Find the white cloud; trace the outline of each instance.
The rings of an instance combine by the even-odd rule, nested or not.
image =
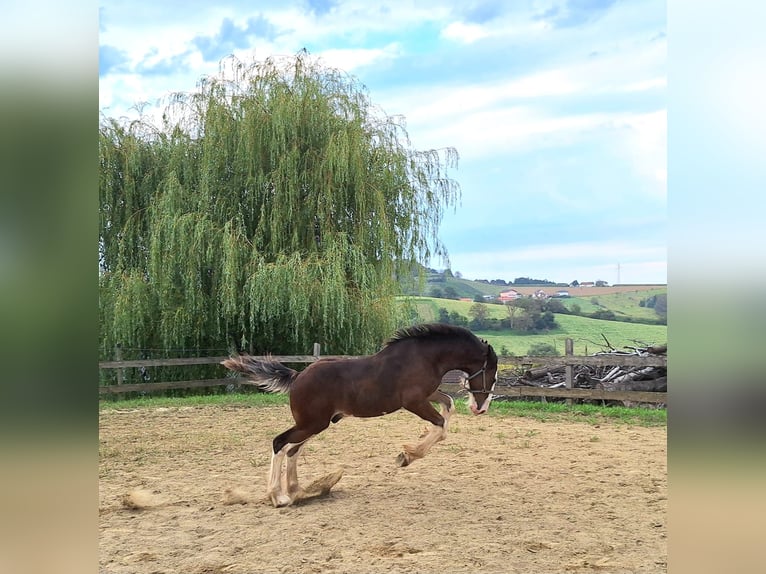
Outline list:
[[[395,59],[401,53],[401,47],[399,43],[393,42],[383,48],[377,49],[335,49],[325,50],[317,53],[316,56],[329,66],[341,69],[347,72],[351,72],[363,67],[378,64]]]
[[[489,36],[490,32],[482,26],[473,23],[453,22],[444,28],[441,33],[441,36],[450,40],[454,40],[462,43],[469,44]]]
[[[655,197],[662,198],[666,196],[667,184],[667,113],[665,109],[643,114],[629,114],[619,117],[619,124],[624,128],[618,131],[622,136],[617,139],[617,143],[621,146],[625,155],[634,167],[636,173],[648,182],[647,190],[651,192]]]

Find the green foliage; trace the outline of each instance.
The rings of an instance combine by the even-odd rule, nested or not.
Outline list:
[[[507,347],[508,346],[502,345],[499,350],[497,354],[501,357],[510,357],[513,355],[512,354]]]
[[[641,307],[652,308],[661,318],[666,318],[667,314],[667,293],[660,293],[644,299],[640,300],[639,304]]]
[[[99,236],[101,353],[108,358],[117,342],[127,349],[243,349],[255,352],[306,353],[314,342],[321,342],[326,353],[370,353],[404,320],[396,313],[397,275],[411,274],[412,264],[446,252],[436,236],[444,207],[456,202],[460,188],[445,172],[458,162],[454,149],[412,151],[402,120],[387,116],[372,105],[364,87],[340,71],[319,66],[303,52],[296,57],[245,64],[234,59],[223,61],[220,76],[202,79],[194,93],[173,95],[158,127],[145,120],[126,124],[104,118],[99,128],[100,190],[100,229]]]
[[[455,289],[451,286],[447,285],[444,289],[444,297],[450,299],[459,299],[459,295]]]
[[[600,309],[588,315],[592,318],[603,320],[616,320],[616,316],[614,312],[610,310],[604,309]]]
[[[527,352],[527,356],[559,356],[560,354],[558,350],[552,344],[546,343],[533,343],[529,348]]]
[[[480,302],[477,302],[470,306],[468,313],[473,319],[482,322],[486,321],[488,317],[488,310],[487,305]]]

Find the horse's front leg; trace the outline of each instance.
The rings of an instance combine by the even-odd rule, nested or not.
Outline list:
[[[454,408],[454,403],[451,397],[440,391],[436,391],[424,401],[404,406],[405,409],[428,421],[433,425],[427,434],[417,443],[403,445],[403,451],[397,457],[397,464],[402,467],[409,465],[413,461],[424,457],[434,444],[446,439],[449,419]],[[431,401],[438,402],[442,405],[442,414],[438,413],[431,404]]]

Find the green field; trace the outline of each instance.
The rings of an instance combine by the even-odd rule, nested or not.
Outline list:
[[[526,335],[512,334],[506,331],[477,331],[476,334],[490,342],[498,352],[504,345],[512,355],[527,356],[530,346],[536,343],[547,343],[553,345],[563,356],[564,352],[565,339],[570,338],[574,341],[574,355],[587,355],[608,349],[603,337],[607,338],[610,344],[615,348],[620,349],[627,346],[637,346],[642,347],[655,344],[665,344],[667,340],[667,325],[651,325],[599,320],[575,316],[556,314],[556,321],[561,327],[543,334]]]
[[[556,314],[557,329],[537,334],[519,334],[508,331],[477,331],[477,335],[489,341],[498,352],[504,347],[511,354],[518,356],[527,356],[530,346],[536,343],[546,343],[554,346],[563,355],[565,339],[570,338],[574,340],[574,354],[585,355],[608,349],[604,336],[617,349],[634,346],[644,346],[667,343],[667,326],[601,320],[572,315]],[[666,290],[654,290],[622,294],[604,295],[598,297],[600,307],[586,301],[595,309],[608,309],[625,317],[642,318],[656,318],[654,310],[638,306],[638,301],[657,292],[666,292]],[[476,303],[425,297],[402,298],[403,304],[411,304],[421,320],[427,322],[437,320],[439,307],[470,318],[469,310]],[[509,315],[503,305],[486,304],[488,317],[501,319]],[[585,307],[585,299],[580,299],[582,312],[589,312]],[[566,300],[567,306],[577,302],[578,298]]]
[[[559,300],[568,308],[572,309],[574,305],[579,305],[581,314],[589,314],[600,310],[607,309],[615,313],[619,317],[630,317],[636,319],[646,319],[651,320],[656,319],[657,315],[653,308],[640,306],[640,301],[656,295],[667,293],[667,287],[621,293],[605,294],[589,297],[573,297]]]

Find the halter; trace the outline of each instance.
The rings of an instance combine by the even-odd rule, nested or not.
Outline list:
[[[486,370],[488,358],[485,358],[482,368],[477,371],[471,375],[466,378],[465,383],[465,389],[470,393],[474,394],[478,393],[487,394],[493,392],[495,385],[495,381],[488,390],[486,387]],[[480,374],[482,375],[482,390],[477,390],[471,389],[468,382]]]

